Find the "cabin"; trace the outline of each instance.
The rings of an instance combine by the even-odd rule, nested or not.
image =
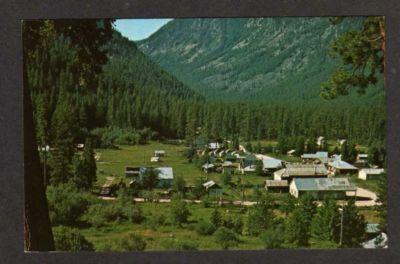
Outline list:
[[[334,154],[330,157],[325,158],[321,158],[317,159],[321,162],[320,163],[327,165],[329,162],[340,161],[342,156],[340,155]]]
[[[211,150],[218,150],[221,146],[221,144],[217,142],[212,142],[208,143],[207,147]]]
[[[289,193],[294,197],[298,198],[307,193],[311,194],[314,199],[321,200],[325,198],[328,195],[337,199],[346,199],[346,192],[352,192],[356,193],[357,188],[354,184],[350,183],[347,178],[294,178],[289,187]]]
[[[165,155],[165,151],[163,150],[155,150],[154,153],[154,157],[164,157]]]
[[[283,193],[287,193],[289,190],[289,184],[287,180],[266,180],[265,188],[268,192]]]
[[[288,151],[287,154],[289,156],[293,156],[296,151],[297,150],[292,149]]]
[[[111,196],[115,195],[117,190],[123,185],[122,178],[118,183],[115,176],[108,176],[110,177],[106,177],[106,181],[105,182],[102,186],[100,190],[100,196]]]
[[[225,173],[234,174],[235,170],[242,170],[241,164],[239,163],[233,163],[229,161],[225,161],[221,166],[222,166],[222,173]]]
[[[333,174],[349,174],[354,173],[358,171],[358,168],[354,166],[353,165],[341,160],[335,160],[337,161],[329,162],[328,165],[328,170]]]
[[[268,157],[264,155],[262,160],[263,170],[265,172],[272,172],[277,170],[283,167],[283,161],[281,160],[270,157]]]
[[[161,161],[160,157],[151,157],[150,161],[153,162],[160,162]]]
[[[216,183],[212,180],[211,180],[204,183],[203,182],[203,187],[205,188],[208,195],[209,196],[214,197],[218,197],[222,196],[223,192],[223,189]]]
[[[287,180],[291,182],[293,178],[324,178],[328,177],[328,171],[324,164],[310,164],[292,163],[288,163],[285,168],[279,170],[274,172],[274,180]]]
[[[363,180],[367,180],[377,178],[384,173],[384,169],[380,168],[382,169],[368,168],[364,168],[366,169],[361,169],[358,174],[358,178]]]
[[[360,153],[361,154],[358,154],[355,162],[354,165],[359,168],[363,168],[367,167],[368,163],[368,154],[364,154]]]
[[[125,169],[125,176],[131,178],[138,179],[140,175],[140,167],[130,166],[126,166]]]
[[[195,141],[195,145],[196,149],[204,149],[207,145],[206,140],[203,138],[196,138]]]
[[[243,163],[244,167],[251,166],[256,164],[257,160],[256,156],[252,154],[248,154],[248,156],[247,154],[243,160]]]
[[[346,143],[347,140],[345,139],[338,139],[338,142],[340,146],[341,146]]]
[[[211,172],[215,170],[215,165],[211,163],[207,163],[203,165],[202,164],[202,168],[205,173],[207,173]]]
[[[158,177],[158,185],[156,185],[160,188],[170,188],[172,185],[173,180],[174,176],[173,173],[173,169],[170,167],[159,167],[155,169],[159,172]]]
[[[320,162],[322,158],[323,159],[327,159],[328,157],[328,152],[320,151],[319,151],[315,153],[306,153],[302,155],[301,156],[302,161],[306,163]]]

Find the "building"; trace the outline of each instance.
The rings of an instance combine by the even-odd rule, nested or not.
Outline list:
[[[355,162],[354,165],[359,168],[363,168],[367,167],[368,163],[368,154],[358,154]]]
[[[315,153],[306,153],[302,155],[301,156],[302,161],[305,162],[310,162],[321,161],[321,159],[327,159],[328,157],[328,152],[320,151],[319,151]]]
[[[296,151],[297,150],[292,149],[291,151],[290,149],[287,153],[288,156],[293,156]]]
[[[216,150],[220,148],[222,146],[217,142],[209,142],[211,143],[207,143],[209,144],[207,145],[210,150]]]
[[[358,168],[344,161],[340,160],[335,160],[337,161],[329,162],[328,164],[328,168],[331,173],[336,174],[343,174],[354,173],[358,171]]]
[[[274,172],[274,180],[288,180],[289,182],[294,178],[324,178],[328,176],[328,171],[324,165],[322,164],[309,164],[293,163],[289,163],[285,165],[287,166],[286,167]]]
[[[138,179],[140,174],[140,167],[128,166],[126,166],[125,169],[125,176],[127,177],[134,178]]]
[[[290,191],[289,190],[289,184],[287,180],[266,180],[266,182],[265,187],[268,192],[276,192],[281,193]]]
[[[277,170],[283,167],[283,161],[281,160],[270,157],[263,155],[262,161],[263,167],[264,172],[272,172]]]
[[[250,165],[245,167],[244,166],[243,173],[251,173],[256,171],[257,166],[255,165]]]
[[[154,153],[154,157],[164,157],[165,155],[165,151],[163,150],[155,150]]]
[[[358,178],[363,180],[367,180],[379,177],[380,175],[384,173],[384,169],[365,168],[360,170],[359,169]]]
[[[205,188],[208,195],[209,196],[218,197],[222,196],[223,192],[222,188],[216,183],[212,180],[203,183],[203,187]]]
[[[328,195],[332,196],[337,199],[342,199],[346,198],[346,192],[353,192],[355,193],[357,189],[356,186],[349,182],[348,178],[294,178],[290,184],[289,189],[290,194],[297,198],[309,192],[314,198],[319,200],[324,199],[325,196]]]
[[[161,162],[160,157],[151,157],[151,160],[149,161],[154,162],[160,162],[160,160]]]
[[[173,173],[173,169],[170,167],[159,167],[155,169],[157,169],[159,173],[158,176],[158,187],[163,188],[168,188],[172,186],[173,178],[174,178]]]
[[[214,164],[211,163],[207,163],[203,165],[202,164],[202,168],[205,173],[208,173],[214,170],[215,168]]]
[[[347,140],[345,139],[338,139],[338,142],[341,147]]]

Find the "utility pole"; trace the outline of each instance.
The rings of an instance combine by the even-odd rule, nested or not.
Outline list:
[[[342,246],[343,232],[343,208],[339,208],[339,210],[341,213],[341,221],[340,234],[340,238],[339,245]]]

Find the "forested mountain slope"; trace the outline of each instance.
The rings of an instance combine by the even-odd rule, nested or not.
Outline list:
[[[320,84],[328,79],[338,62],[329,57],[330,43],[344,32],[361,25],[361,18],[351,18],[339,25],[332,25],[327,18],[296,18],[287,17],[283,18],[252,18],[230,19],[175,19],[167,24],[147,39],[139,42],[139,48],[160,65],[207,98],[240,101],[285,102],[319,100]],[[377,93],[382,94],[382,88],[373,88],[363,97],[357,99],[362,101],[374,97]]]

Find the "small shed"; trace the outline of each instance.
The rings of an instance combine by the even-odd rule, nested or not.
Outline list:
[[[154,157],[164,157],[165,155],[165,151],[163,150],[155,150],[154,153]]]
[[[266,180],[266,182],[265,187],[268,192],[276,192],[281,193],[290,191],[289,190],[289,184],[287,180]]]
[[[223,192],[223,189],[216,183],[212,180],[211,180],[204,183],[203,182],[203,187],[206,189],[208,196],[218,197],[222,196]]]
[[[356,192],[357,189],[355,185],[351,183],[347,178],[294,178],[290,185],[289,190],[290,194],[297,198],[301,196],[306,193],[310,193],[314,198],[319,200],[324,199],[325,196],[328,195],[332,196],[337,199],[346,199],[346,192]]]
[[[149,161],[154,162],[160,162],[161,161],[160,157],[156,156],[155,157],[151,157],[151,160]]]
[[[134,178],[138,178],[140,174],[140,167],[132,166],[126,166],[125,169],[125,176],[127,177]]]
[[[208,144],[208,148],[211,150],[216,150],[220,148],[221,147],[220,143],[216,142],[211,142],[209,143]]]
[[[384,169],[380,168],[381,169],[376,168],[378,169],[371,168],[367,168],[365,169],[361,169],[358,174],[358,178],[363,180],[367,180],[379,177],[380,175],[384,173]]]
[[[215,169],[215,165],[211,163],[207,163],[203,165],[202,164],[202,168],[205,173],[208,173],[214,170]]]

